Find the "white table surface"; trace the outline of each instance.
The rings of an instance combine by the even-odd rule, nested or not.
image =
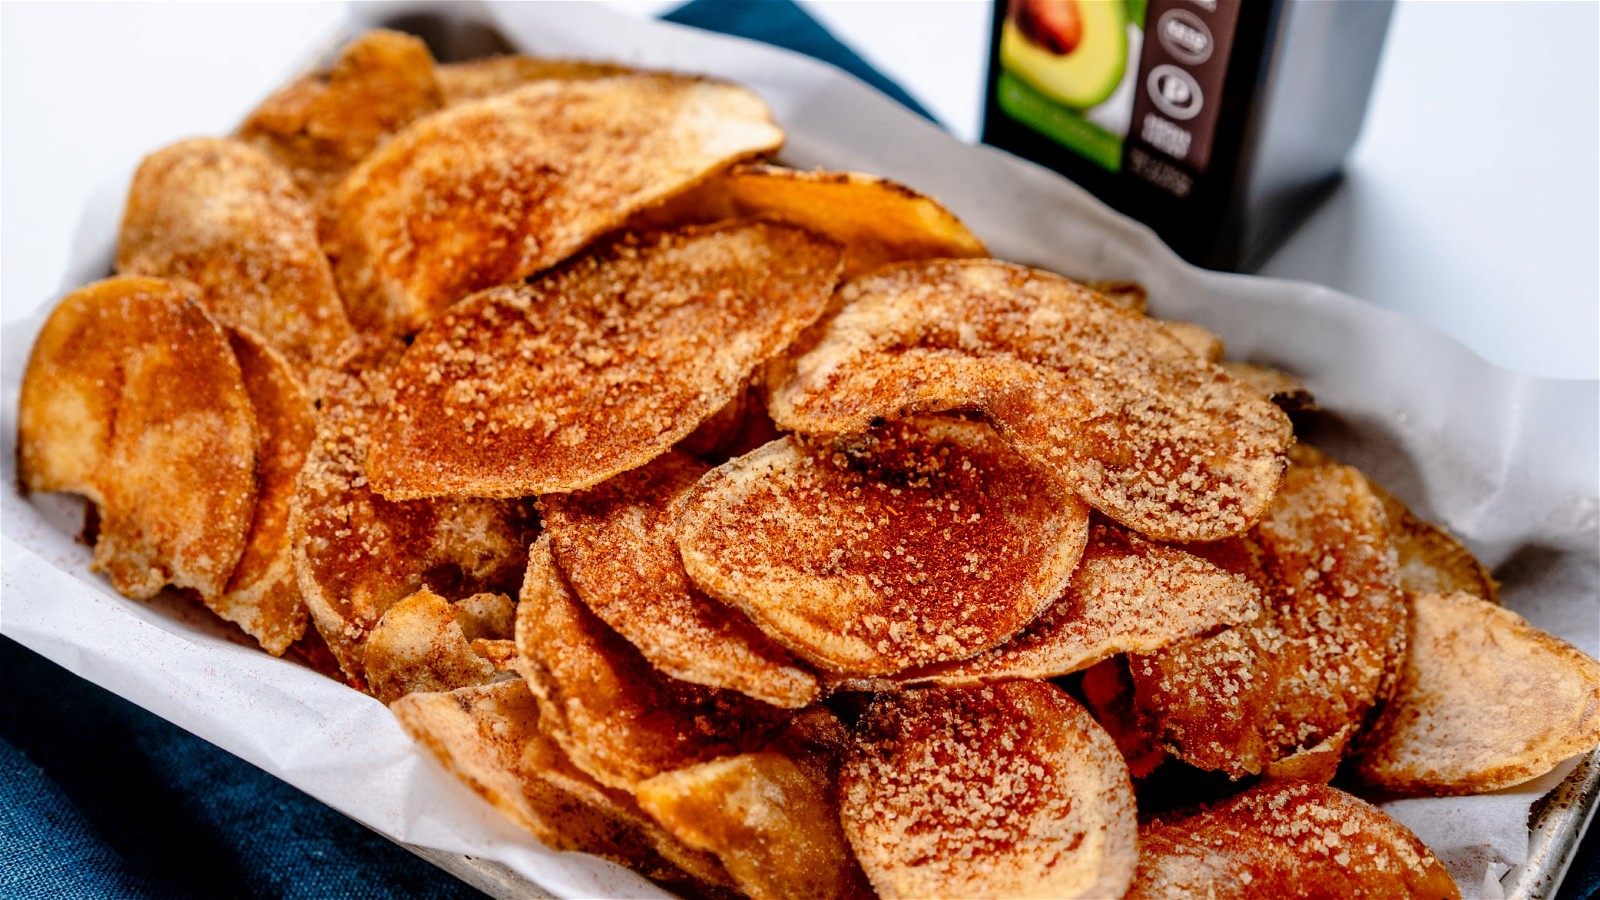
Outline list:
[[[1600,3],[1404,3],[1395,12],[1363,136],[1352,154],[1345,186],[1265,265],[1264,274],[1319,282],[1428,322],[1504,368],[1542,376],[1595,379],[1600,370]],[[93,194],[154,149],[186,136],[223,133],[333,33],[345,14],[339,3],[9,4],[0,8],[0,310],[8,321],[68,288],[60,280],[81,212]],[[829,2],[802,1],[806,8],[875,66],[899,82],[960,138],[975,141],[979,128],[990,6],[981,0]],[[652,15],[677,4],[647,0],[614,4],[633,15]]]

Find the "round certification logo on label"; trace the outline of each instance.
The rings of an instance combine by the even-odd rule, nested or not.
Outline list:
[[[1203,97],[1199,85],[1189,73],[1176,65],[1164,64],[1151,69],[1146,80],[1147,91],[1156,108],[1173,119],[1188,120],[1197,115],[1203,107]]]
[[[1161,45],[1176,61],[1189,65],[1197,65],[1211,58],[1214,45],[1211,32],[1200,17],[1187,10],[1173,9],[1162,15],[1155,31]]]

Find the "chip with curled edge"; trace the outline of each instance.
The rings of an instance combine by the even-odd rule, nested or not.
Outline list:
[[[761,99],[746,88],[714,79],[661,74],[639,74],[597,79],[552,79],[450,107],[418,121],[366,157],[343,179],[330,201],[330,220],[323,240],[352,319],[365,328],[412,334],[436,314],[475,291],[517,281],[562,261],[601,234],[621,225],[632,212],[690,186],[694,181],[734,161],[776,149],[784,138]]]
[[[1120,896],[1131,881],[1137,857],[1134,800],[1127,767],[1111,738],[1067,692],[1047,682],[1020,681],[968,688],[933,688],[886,696],[870,704],[856,726],[858,745],[851,749],[841,772],[841,814],[846,834],[874,888],[883,897],[1006,897],[1095,898]]]
[[[1161,540],[1212,540],[1242,532],[1263,515],[1280,482],[1293,429],[1279,408],[1194,354],[1155,321],[1117,306],[1086,287],[1047,272],[992,260],[946,260],[894,266],[849,282],[839,290],[846,306],[773,388],[771,412],[779,426],[807,433],[836,434],[864,430],[874,419],[953,409],[978,409],[1017,451],[1060,477],[1097,510],[1135,530]]]
[[[547,494],[539,499],[539,512],[560,566],[575,594],[591,611],[629,641],[655,667],[676,679],[740,692],[780,707],[803,708],[818,699],[819,685],[813,673],[735,610],[706,596],[690,582],[679,556],[674,525],[674,505],[710,467],[678,452],[669,452],[643,467],[616,476],[592,488],[566,494]]]
[[[164,279],[124,276],[99,281],[67,295],[50,315],[33,346],[23,378],[19,403],[18,468],[21,483],[29,491],[67,491],[87,497],[100,517],[92,567],[107,574],[117,591],[138,599],[151,597],[167,584],[195,590],[204,598],[223,592],[245,548],[257,501],[256,464],[257,428],[240,366],[223,330],[201,311],[194,286]]]
[[[820,315],[837,279],[841,252],[834,242],[798,227],[774,222],[753,221],[639,237],[625,234],[530,284],[490,289],[449,310],[417,337],[394,371],[394,401],[383,410],[366,467],[375,489],[391,500],[435,496],[515,497],[584,489],[660,456],[736,396],[758,364],[783,348]]]
[[[997,645],[1023,629],[1061,594],[1082,553],[1088,534],[1088,510],[1069,491],[1029,465],[981,422],[926,417],[889,424],[868,434],[832,439],[783,438],[713,470],[685,497],[679,517],[678,546],[690,578],[705,592],[741,610],[773,639],[824,670],[849,675],[888,675],[919,665],[964,658]]]

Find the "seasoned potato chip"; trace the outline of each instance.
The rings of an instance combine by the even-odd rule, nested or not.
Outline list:
[[[180,142],[147,157],[137,171],[130,190],[119,239],[117,266],[120,273],[189,279],[201,288],[200,301],[217,320],[258,334],[289,359],[303,378],[312,364],[328,364],[352,332],[320,244],[313,209],[278,165],[254,148],[233,140],[202,138]]]
[[[444,100],[431,53],[420,39],[394,31],[373,29],[349,43],[329,70],[297,79],[273,94],[251,113],[239,128],[238,137],[272,156],[290,172],[298,186],[315,202],[321,203],[354,165],[411,122],[442,107]]]
[[[737,691],[778,706],[800,709],[818,699],[817,678],[737,611],[707,597],[689,581],[677,549],[672,506],[710,467],[671,451],[642,468],[622,473],[595,487],[570,494],[550,494],[540,498],[539,509],[559,566],[579,599],[604,622],[635,646],[651,664],[672,678]]]
[[[1308,389],[1296,378],[1280,370],[1259,364],[1227,360],[1222,360],[1218,365],[1243,384],[1253,388],[1288,413],[1312,411],[1320,408]]]
[[[754,92],[726,82],[661,73],[586,80],[546,80],[481,100],[456,105],[418,122],[363,160],[340,185],[332,199],[332,220],[325,242],[352,319],[362,326],[402,333],[415,332],[436,313],[477,290],[516,281],[562,261],[597,236],[623,223],[630,213],[691,185],[704,175],[739,158],[777,148],[783,136]]]
[[[1168,332],[1195,355],[1212,363],[1220,363],[1225,353],[1225,347],[1221,337],[1202,326],[1195,323],[1169,320],[1155,320]]]
[[[1282,782],[1264,784],[1201,812],[1141,827],[1138,871],[1127,900],[1200,897],[1217,898],[1299,897],[1332,898],[1459,898],[1459,891],[1443,865],[1409,829],[1374,806],[1334,788],[1310,783]]]
[[[441,693],[412,693],[390,705],[406,731],[488,802],[553,849],[586,851],[634,868],[646,876],[671,883],[693,881],[662,849],[721,884],[729,880],[709,857],[679,845],[639,811],[628,796],[607,791],[575,769],[538,731],[539,709],[523,681],[513,680]]]
[[[888,675],[916,665],[964,658],[994,646],[1020,631],[1060,595],[1083,551],[1088,531],[1088,510],[1066,490],[1009,449],[982,423],[929,417],[890,424],[869,434],[831,440],[783,439],[714,469],[684,498],[679,520],[679,549],[690,578],[707,593],[742,610],[771,637],[819,667],[849,675]]]
[[[449,603],[425,587],[414,594],[391,605],[367,637],[364,654],[366,681],[373,696],[387,704],[413,692],[444,692],[486,683],[496,675],[496,667],[474,652]]]
[[[1092,529],[1085,552],[1065,593],[1021,633],[1005,643],[969,659],[916,669],[895,678],[906,683],[955,685],[1016,678],[1044,679],[1078,672],[1117,653],[1150,653],[1177,640],[1225,626],[1253,622],[1262,611],[1260,591],[1249,581],[1181,549],[1161,545],[1103,522]]]
[[[32,491],[67,491],[88,497],[99,513],[99,531],[92,564],[124,595],[144,600],[169,583],[213,598],[224,590],[243,552],[257,503],[256,426],[240,367],[223,331],[202,312],[191,286],[162,279],[125,276],[98,281],[65,297],[52,313],[36,340],[24,375],[19,404],[18,469],[23,488]]]
[[[1600,664],[1569,644],[1530,625],[1523,617],[1469,594],[1415,594],[1409,651],[1397,691],[1361,744],[1354,771],[1363,782],[1389,792],[1440,795],[1482,793],[1516,785],[1543,774],[1567,758],[1600,746]]]
[[[848,757],[840,775],[843,829],[874,888],[883,897],[1118,897],[1129,885],[1137,859],[1134,801],[1127,768],[1110,737],[1066,692],[1046,682],[1019,681],[973,688],[936,688],[886,696],[870,705],[858,725],[861,743]]]
[[[386,388],[384,373],[372,369],[361,375],[328,373],[317,436],[299,479],[291,518],[298,581],[314,622],[350,679],[364,678],[363,641],[390,605],[426,586],[445,596],[516,592],[527,548],[538,528],[531,500],[389,501],[373,491],[364,474],[370,424]]]
[[[1146,312],[1148,307],[1148,292],[1142,284],[1134,281],[1082,280],[1082,284],[1119,306],[1133,312],[1142,314]]]
[[[268,652],[278,656],[305,632],[308,616],[297,582],[289,521],[297,477],[315,434],[316,415],[310,400],[288,362],[255,336],[236,330],[229,334],[229,343],[237,358],[257,427],[256,457],[258,496],[245,548],[222,594],[205,600],[208,606],[225,619],[236,623]]]
[[[658,457],[736,395],[757,365],[781,349],[820,314],[838,276],[839,247],[810,232],[781,223],[749,222],[637,238],[624,236],[531,284],[489,290],[455,307],[420,334],[397,367],[394,402],[385,412],[366,467],[377,491],[392,499],[438,496],[512,497],[583,489]]]
[[[814,707],[801,714],[780,738],[762,751],[719,759],[658,775],[641,783],[635,791],[641,807],[686,844],[715,853],[740,889],[754,900],[804,900],[811,898],[871,898],[875,896],[841,830],[837,793],[839,757],[848,737],[838,719],[822,707]]]
[[[788,712],[736,693],[678,681],[656,671],[628,642],[611,630],[576,599],[557,565],[546,534],[531,547],[517,617],[518,668],[539,700],[545,728],[579,768],[606,786],[632,791],[641,781],[661,773],[758,747],[788,720]]]
[[[1314,755],[1316,777],[1329,778],[1347,742],[1374,704],[1383,701],[1388,672],[1399,663],[1404,646],[1406,613],[1382,506],[1360,473],[1344,465],[1291,465],[1271,510],[1250,534],[1266,570],[1253,573],[1268,600],[1261,620],[1211,636],[1178,642],[1152,655],[1131,657],[1139,705],[1162,725],[1164,738],[1179,757],[1197,767],[1238,776],[1253,774],[1303,751]],[[1308,768],[1289,768],[1279,774],[1314,775]]]
[[[1373,483],[1372,488],[1383,503],[1389,522],[1399,564],[1399,576],[1402,587],[1409,592],[1443,594],[1463,592],[1499,605],[1498,585],[1484,565],[1458,540],[1445,529],[1422,520],[1393,495]]]
[[[580,60],[555,59],[509,54],[466,61],[436,65],[434,71],[446,105],[452,105],[485,98],[527,85],[532,82],[553,79],[591,79],[633,74],[639,70],[618,64]]]
[[[978,409],[1021,454],[1054,472],[1096,508],[1121,523],[1160,540],[1211,540],[1241,532],[1260,518],[1279,485],[1292,428],[1283,412],[1218,369],[1193,355],[1158,323],[1115,306],[1087,288],[1046,272],[990,260],[954,260],[897,266],[848,282],[839,293],[848,304],[773,391],[771,412],[779,426],[809,433],[847,433],[864,429],[876,418],[952,409]]]

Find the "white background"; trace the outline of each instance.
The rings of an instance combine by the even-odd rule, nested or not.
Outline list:
[[[1351,156],[1346,185],[1267,263],[1264,274],[1317,281],[1423,320],[1502,367],[1537,375],[1594,379],[1600,370],[1600,3],[1404,2],[1395,13],[1364,133]],[[300,66],[335,32],[345,13],[340,4],[12,4],[0,8],[0,294],[7,321],[62,292],[64,267],[81,211],[93,194],[130,170],[141,155],[182,137],[227,132],[244,112]],[[990,5],[975,0],[831,2],[801,4],[876,67],[898,81],[958,136],[973,141],[980,127]],[[675,2],[614,3],[639,16],[670,9]]]

